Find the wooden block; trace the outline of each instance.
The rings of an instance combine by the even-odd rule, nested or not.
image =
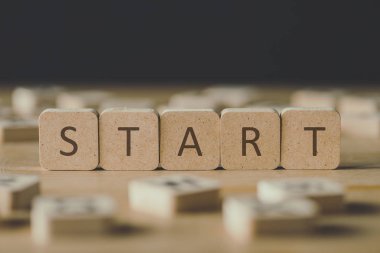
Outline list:
[[[203,94],[213,100],[214,102],[223,107],[227,107],[236,108],[243,107],[248,104],[254,101],[259,97],[257,89],[252,86],[244,86],[233,85],[229,86],[215,86],[209,87],[203,90],[202,94]]]
[[[338,104],[339,98],[343,95],[343,91],[339,90],[320,90],[304,89],[302,90],[298,90],[294,92],[291,96],[290,101],[291,106],[298,107],[329,107],[336,108]]]
[[[376,139],[380,139],[380,114],[376,113],[377,114],[350,114],[352,113],[346,114],[341,113],[341,117],[342,133],[347,136],[359,138]]]
[[[135,180],[129,183],[128,190],[129,202],[131,209],[141,212],[165,218],[169,218],[179,212],[198,211],[207,210],[217,208],[220,203],[219,196],[220,187],[218,181],[198,177],[182,175],[171,175],[169,176],[164,176],[141,179]]]
[[[20,120],[12,119],[7,120],[0,120],[0,143],[16,142],[31,141],[38,141],[38,120],[28,120],[18,119]]]
[[[318,207],[314,202],[307,199],[290,199],[284,202],[270,203],[261,202],[253,196],[244,195],[242,196],[228,197],[223,203],[223,221],[226,232],[232,237],[238,241],[245,242],[253,237],[268,234],[275,234],[304,233],[312,230],[314,224],[318,213]]]
[[[32,237],[37,244],[45,244],[57,237],[66,237],[81,238],[87,236],[92,236],[106,233],[111,228],[113,219],[115,212],[115,202],[109,197],[101,195],[95,195],[93,196],[61,197],[39,197],[34,200],[31,215],[31,225]]]
[[[334,169],[338,167],[340,160],[340,116],[334,109],[326,108],[289,108],[282,111],[281,116],[282,126],[281,149],[281,165],[287,169]]]
[[[226,109],[222,111],[221,118],[221,164],[223,168],[228,170],[233,169],[273,169],[278,167],[280,162],[280,119],[279,115],[275,110],[267,108],[244,108],[242,109]]]
[[[150,98],[140,98],[135,97],[131,98],[111,98],[107,99],[101,103],[99,107],[99,111],[102,112],[107,109],[125,107],[123,108],[138,109],[145,109],[154,108],[154,101]]]
[[[219,167],[220,158],[219,145],[220,131],[220,120],[218,115],[212,110],[166,110],[161,116],[160,139],[160,162],[162,167],[169,170],[211,170]]]
[[[14,119],[16,116],[12,107],[7,105],[0,104],[0,118],[3,119]],[[18,118],[21,118],[19,117],[18,116],[17,114],[17,117]]]
[[[28,209],[31,205],[31,202],[34,197],[39,194],[39,177],[32,175],[5,174],[4,174],[0,174],[0,216],[8,216],[12,214],[12,212]]]
[[[55,107],[55,101],[57,96],[63,91],[63,87],[54,86],[50,87],[19,87],[12,91],[12,106],[14,111],[16,115],[25,116],[37,115],[45,108],[51,107]]]
[[[273,109],[279,113],[281,113],[284,109],[289,108],[289,105],[285,104],[277,103],[269,101],[264,101],[266,102],[258,102],[247,105],[246,104],[245,108],[264,109],[263,108],[267,109],[269,108]]]
[[[159,115],[162,115],[165,111],[169,109],[173,109],[174,108],[169,108],[167,104],[161,104],[159,105],[155,108]]]
[[[344,188],[340,183],[324,178],[312,177],[314,178],[290,178],[267,180],[260,181],[257,186],[257,195],[260,200],[267,203],[273,203],[285,201],[289,199],[303,197],[308,198],[318,203],[321,211],[325,213],[342,211],[344,205]]]
[[[159,158],[159,121],[157,113],[151,109],[137,109],[115,108],[106,110],[101,114],[99,123],[100,143],[100,166],[107,170],[152,170],[158,168]]]
[[[380,112],[380,99],[378,96],[370,95],[354,96],[356,95],[349,95],[342,97],[339,103],[339,112],[343,114],[369,115],[371,115],[376,114]]]
[[[85,91],[65,92],[60,94],[57,98],[57,107],[63,109],[72,109],[89,108],[93,108],[98,109],[101,102],[111,97],[111,93],[105,91],[99,90],[87,90]]]
[[[176,94],[172,96],[169,100],[168,105],[169,108],[176,109],[212,109],[217,110],[220,106],[217,100],[213,99],[212,97],[206,96],[200,94],[196,94],[180,93],[181,94]]]
[[[27,209],[17,210],[15,210],[8,214],[4,215],[5,216],[0,215],[0,227],[13,227],[19,225],[25,225],[30,223],[30,211],[28,207]],[[30,206],[31,204],[32,200],[31,202],[30,200]]]
[[[39,145],[40,163],[43,168],[51,170],[90,170],[96,168],[99,162],[98,147],[98,115],[96,111],[91,109],[63,110],[64,109],[47,109],[39,116]]]

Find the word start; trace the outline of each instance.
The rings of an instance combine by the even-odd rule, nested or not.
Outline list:
[[[272,108],[242,108],[224,109],[220,115],[212,110],[174,110],[166,110],[160,116],[152,109],[111,108],[104,111],[99,115],[95,110],[89,109],[68,110],[56,109],[48,109],[42,112],[39,118],[39,139],[40,163],[42,167],[51,170],[91,170],[98,167],[108,170],[153,170],[159,167],[169,170],[210,170],[221,167],[227,170],[274,169],[281,166],[287,169],[333,169],[339,167],[340,157],[340,115],[332,108],[286,108],[280,114]]]

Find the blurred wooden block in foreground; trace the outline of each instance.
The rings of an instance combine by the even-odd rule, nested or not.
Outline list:
[[[160,217],[167,218],[174,216],[177,212],[200,211],[214,209],[218,207],[220,203],[219,196],[220,187],[218,182],[210,179],[191,176],[179,175],[171,175],[169,176],[165,176],[146,178],[134,180],[129,183],[128,190],[128,195],[130,207],[132,210]]]
[[[289,199],[302,197],[310,199],[318,203],[321,211],[325,213],[336,212],[342,211],[344,207],[344,188],[341,184],[326,178],[285,178],[283,179],[276,179],[260,181],[257,186],[257,193],[260,200],[266,203],[273,203],[285,201]]]
[[[108,232],[112,225],[116,206],[112,198],[101,195],[95,195],[93,196],[61,197],[39,197],[34,200],[31,216],[31,228],[33,240],[38,244],[45,244],[55,237],[65,237],[80,238],[88,236],[100,235]]]
[[[31,206],[31,202],[34,197],[39,194],[39,177],[31,175],[5,174],[0,174],[0,216],[9,216],[12,212],[22,210],[27,210]]]
[[[267,234],[285,234],[310,232],[314,228],[314,224],[318,213],[318,207],[313,201],[305,199],[291,199],[286,201],[274,203],[266,203],[260,201],[253,196],[242,196],[228,197],[223,203],[223,222],[227,233],[237,241],[244,242],[248,241],[254,237]]]

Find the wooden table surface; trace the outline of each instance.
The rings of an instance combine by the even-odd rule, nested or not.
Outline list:
[[[47,171],[40,168],[38,160],[38,143],[14,143],[0,146],[0,165],[1,173],[20,173],[35,174],[41,176],[41,191],[43,195],[70,195],[103,193],[114,197],[118,203],[118,226],[112,233],[99,237],[79,237],[58,239],[46,246],[36,246],[30,236],[30,228],[28,223],[12,224],[0,224],[0,252],[150,252],[166,253],[171,252],[319,252],[380,252],[380,141],[342,138],[342,166],[335,170],[287,170],[281,169],[271,170],[231,171],[222,170],[206,171],[186,171],[182,172],[161,170],[149,171]],[[261,179],[284,177],[311,177],[318,176],[327,177],[342,183],[346,186],[346,211],[340,214],[321,216],[315,231],[311,234],[256,237],[246,244],[238,244],[228,237],[223,230],[221,211],[182,214],[171,220],[162,220],[128,211],[127,188],[129,180],[140,177],[183,173],[219,179],[222,184],[222,196],[241,193],[254,193],[256,184]]]

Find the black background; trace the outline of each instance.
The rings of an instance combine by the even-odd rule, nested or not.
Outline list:
[[[79,1],[1,1],[0,6],[0,81],[26,81],[30,82],[51,81],[224,81],[328,81],[352,83],[380,81],[380,9],[377,1],[276,1],[270,0],[242,2],[221,0],[217,1]]]

